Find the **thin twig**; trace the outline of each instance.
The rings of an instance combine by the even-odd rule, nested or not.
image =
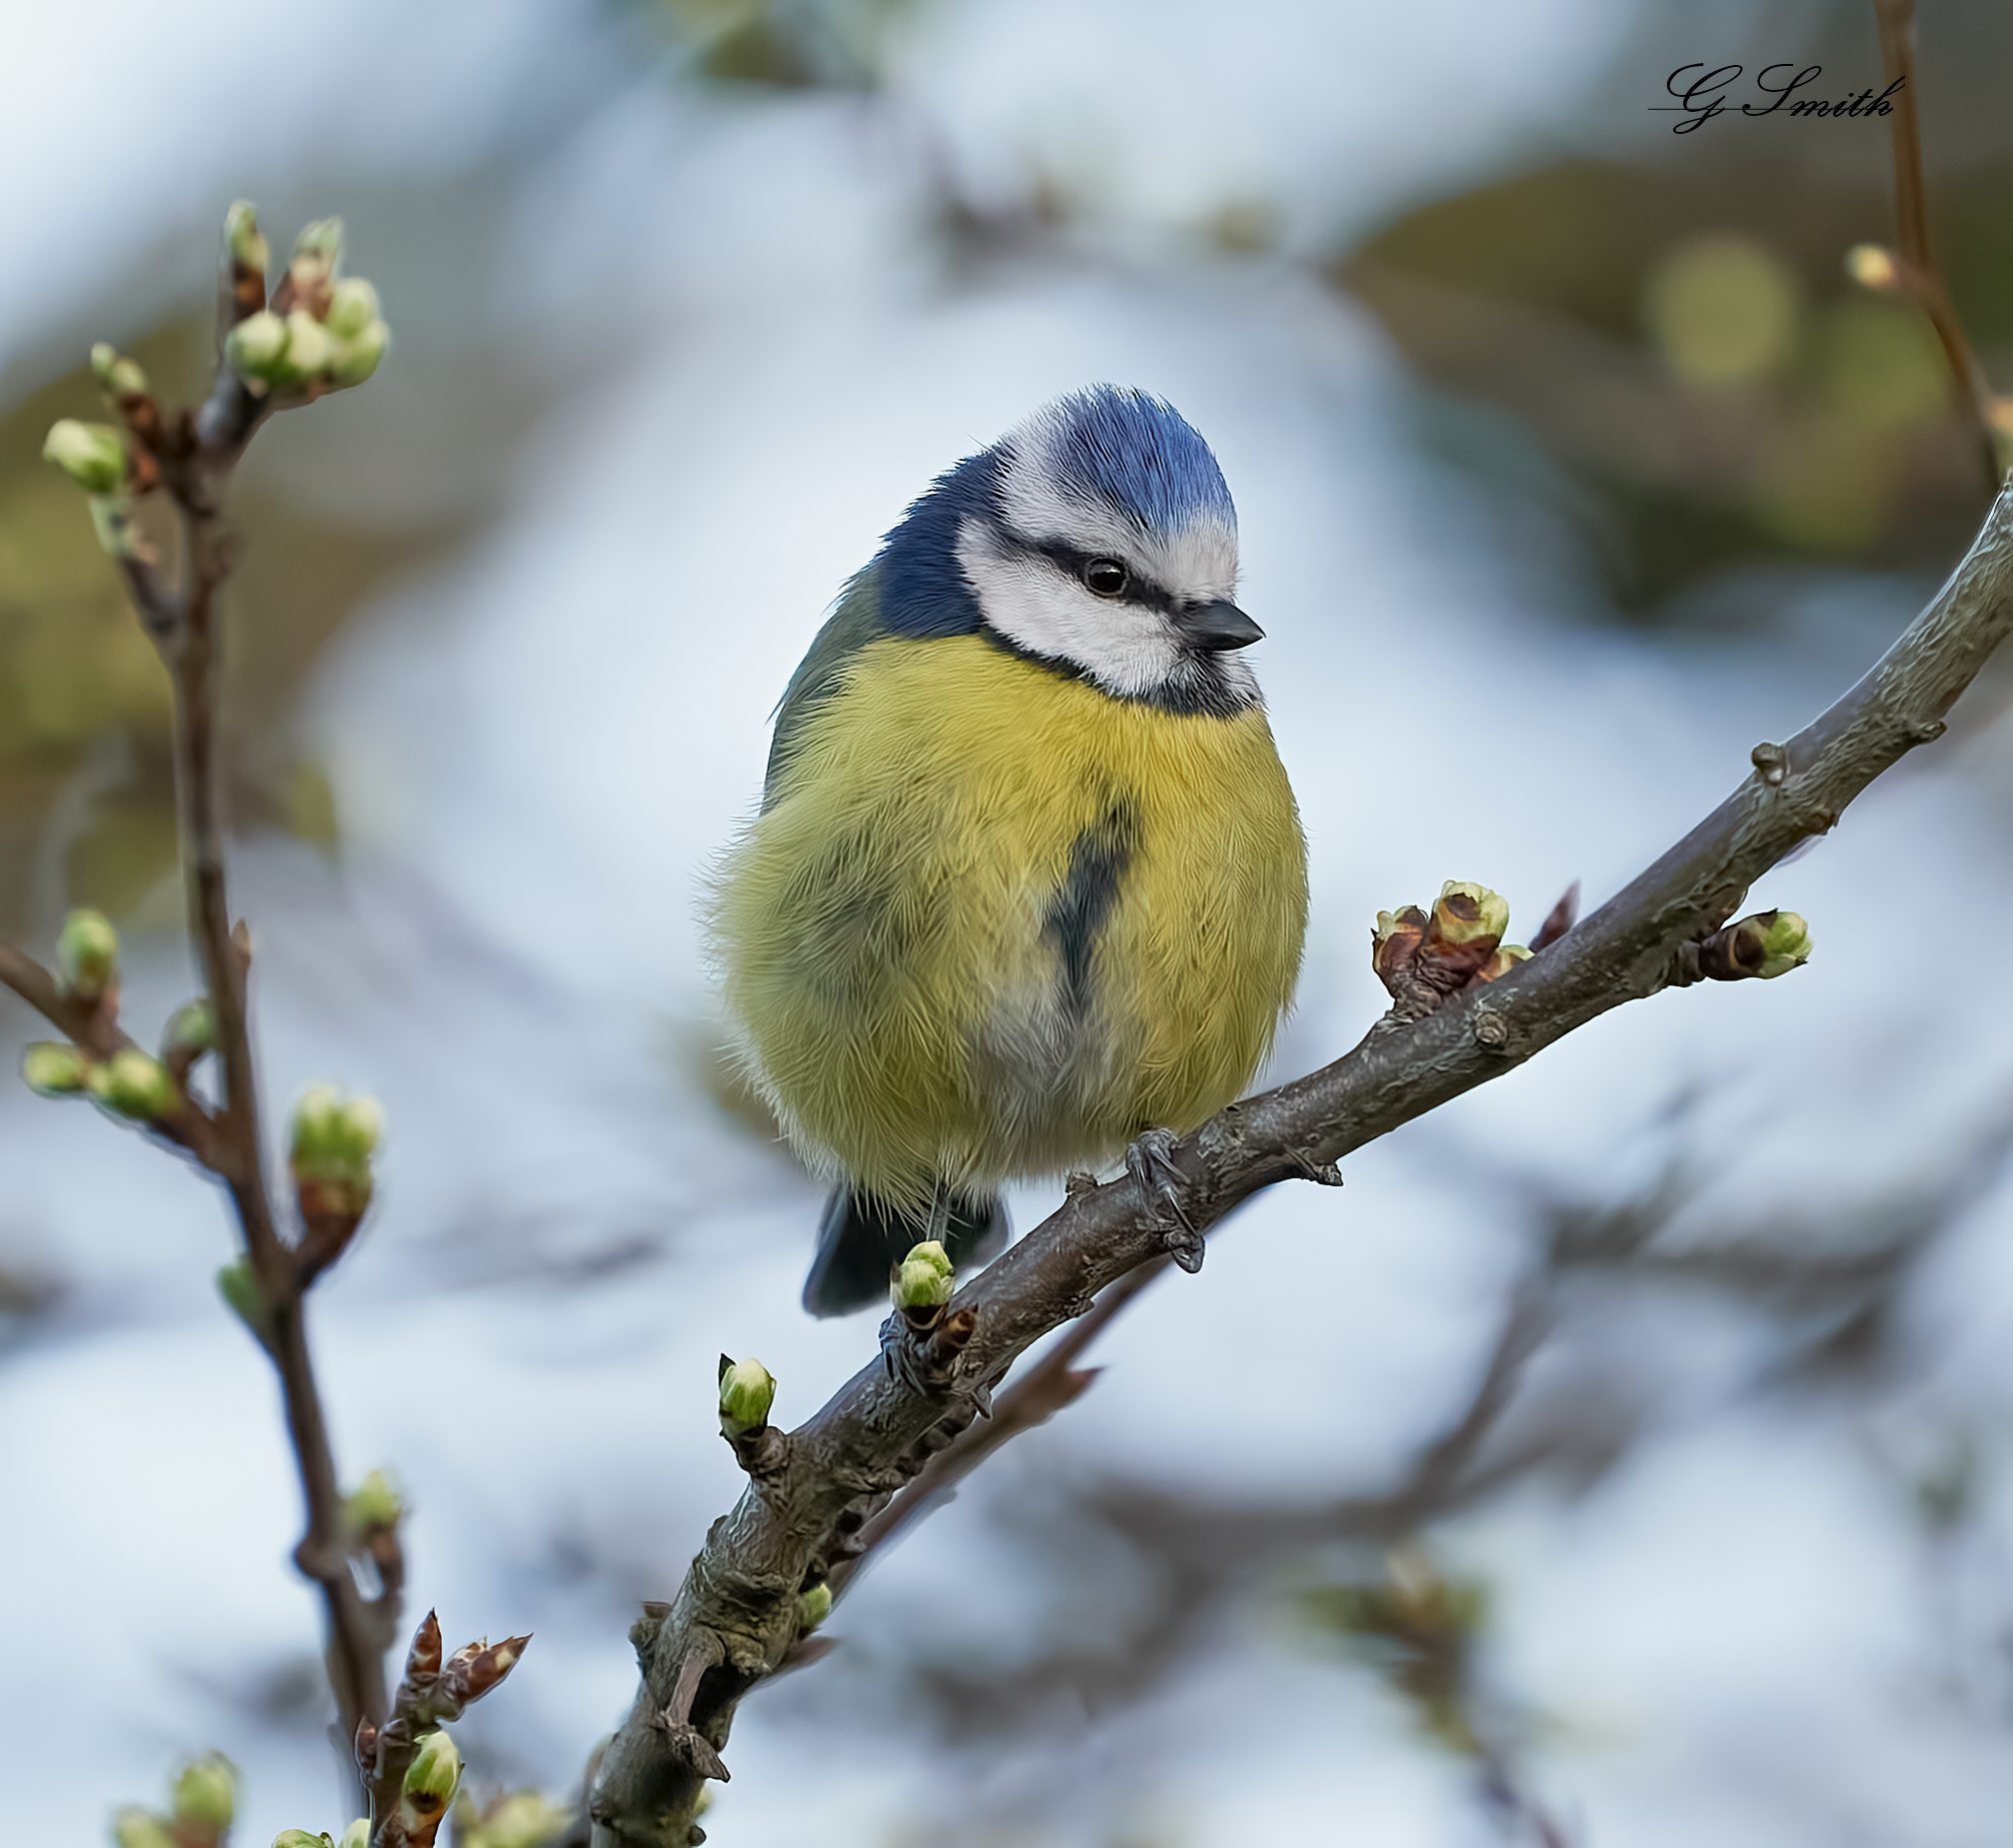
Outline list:
[[[403,1570],[395,1528],[371,1536],[380,1592],[366,1599],[354,1573],[346,1512],[307,1333],[305,1294],[319,1266],[303,1261],[284,1233],[265,1165],[260,1097],[249,1010],[249,938],[233,917],[227,880],[218,707],[222,651],[216,602],[232,566],[232,543],[221,513],[236,464],[275,404],[271,394],[256,394],[220,361],[210,393],[198,410],[166,416],[143,394],[124,402],[133,470],[141,492],[164,491],[175,509],[182,543],[180,581],[172,585],[148,552],[125,550],[116,559],[129,599],[169,673],[174,697],[174,766],[188,922],[215,1024],[223,1100],[211,1111],[190,1097],[149,1127],[192,1150],[229,1193],[261,1300],[259,1337],[276,1370],[305,1510],[305,1533],[293,1557],[323,1597],[329,1674],[345,1743],[386,1717],[384,1657],[396,1631]],[[131,1043],[117,1025],[115,1004],[86,1008],[29,957],[0,944],[0,978],[86,1050],[103,1057]],[[264,292],[260,273],[227,264],[233,286],[220,292],[219,338]]]
[[[1943,352],[1950,377],[1953,403],[1975,424],[1987,494],[1996,495],[2006,472],[2001,464],[1996,395],[1967,338],[1933,251],[1916,96],[1916,0],[1874,0],[1884,77],[1890,86],[1900,79],[1890,115],[1899,270],[1903,287],[1925,314]]]

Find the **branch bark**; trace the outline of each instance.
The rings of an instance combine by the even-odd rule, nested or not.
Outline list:
[[[1788,743],[1756,746],[1753,769],[1727,799],[1608,903],[1513,972],[1414,1021],[1378,1023],[1355,1049],[1322,1069],[1232,1106],[1173,1147],[1188,1218],[1206,1228],[1259,1188],[1309,1173],[1510,1069],[1601,1013],[1669,986],[1685,947],[1725,925],[1753,882],[1803,841],[1830,830],[1851,800],[1918,746],[1942,736],[1948,710],[2013,628],[2013,491],[2002,492],[1958,570],[1882,659],[1856,685]],[[1165,1242],[1149,1203],[1129,1177],[1081,1190],[959,1293],[949,1313],[971,1315],[971,1335],[948,1374],[872,1361],[787,1440],[782,1465],[715,1523],[675,1599],[637,1627],[641,1682],[633,1708],[601,1759],[589,1805],[597,1848],[678,1848],[698,1838],[693,1818],[709,1757],[723,1748],[740,1698],[781,1665],[797,1639],[796,1593],[826,1569],[841,1522],[864,1503],[877,1507],[927,1464],[930,1433],[959,1416],[1036,1339],[1091,1309],[1103,1292],[1164,1256]],[[679,1685],[681,1666],[704,1654],[717,1657],[695,1687]]]

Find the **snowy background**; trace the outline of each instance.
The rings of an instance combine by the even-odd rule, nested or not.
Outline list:
[[[568,1787],[630,1697],[635,1603],[668,1593],[739,1474],[712,1426],[715,1355],[760,1353],[799,1418],[865,1358],[869,1324],[811,1324],[796,1305],[819,1194],[726,1080],[695,927],[698,882],[759,789],[770,709],[833,593],[928,478],[1061,389],[1108,377],[1164,393],[1211,439],[1237,499],[1258,668],[1311,837],[1315,917],[1280,1076],[1334,1056],[1377,1011],[1368,922],[1463,876],[1509,892],[1522,935],[1575,877],[1597,904],[1853,677],[1934,588],[1983,504],[1911,325],[1859,317],[1838,253],[1887,229],[1884,124],[1731,121],[1678,140],[1648,107],[1683,61],[1823,61],[1830,95],[1878,83],[1869,7],[1528,0],[1517,8],[1059,0],[645,5],[77,3],[8,20],[0,108],[0,930],[42,948],[69,903],[104,904],[127,931],[129,1018],[157,1020],[192,986],[170,870],[160,693],[71,497],[35,460],[50,417],[93,414],[79,363],[93,337],[131,344],[169,384],[198,375],[214,225],[242,194],[275,237],[338,210],[397,335],[380,379],[262,434],[245,473],[232,692],[238,903],[257,930],[260,1046],[275,1101],[324,1076],[380,1094],[393,1124],[368,1235],[314,1297],[314,1332],[345,1475],[386,1464],[410,1493],[410,1596],[461,1636],[535,1630],[526,1666],[461,1731],[476,1784]],[[843,1650],[748,1703],[709,1827],[721,1843],[1458,1845],[1534,1839],[1490,1777],[1585,1844],[1987,1848],[2013,1812],[2013,1498],[2002,1440],[2013,1381],[2013,1045],[1990,920],[2013,899],[2006,680],[1981,685],[1951,733],[1754,895],[1812,919],[1817,959],[1792,981],[1698,989],[1625,1010],[1346,1165],[1346,1190],[1279,1189],[1109,1332],[1094,1392],[1008,1452],[862,1581],[832,1624]],[[247,1768],[243,1843],[337,1816],[312,1597],[287,1564],[299,1517],[267,1368],[213,1295],[232,1238],[214,1192],[96,1114],[0,1087],[0,1705],[9,1840],[88,1844],[189,1752],[215,1746]],[[1958,296],[1988,358],[2013,335],[2005,17],[1955,3],[1930,10],[1922,81],[1933,190]],[[1485,1593],[1448,1713],[1350,1618],[1393,1545]],[[1422,1526],[1365,1516],[1468,1405],[1509,1316],[1537,1343]],[[1780,351],[1714,369],[1667,310],[1736,233]],[[0,1004],[6,1063],[38,1023]]]

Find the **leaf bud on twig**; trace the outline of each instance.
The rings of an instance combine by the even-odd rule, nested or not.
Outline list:
[[[571,1809],[554,1803],[539,1792],[527,1790],[503,1795],[472,1823],[465,1823],[459,1811],[456,1820],[456,1848],[550,1848],[564,1836],[574,1817]]]
[[[66,992],[86,1002],[97,1002],[117,980],[119,949],[118,932],[104,914],[92,908],[79,908],[68,914],[57,940],[57,968]]]
[[[162,1034],[162,1058],[178,1076],[183,1075],[204,1055],[217,1049],[217,1033],[214,1009],[208,999],[199,997],[184,1003],[169,1017]]]
[[[115,400],[142,395],[147,391],[147,380],[143,369],[134,361],[120,354],[110,343],[98,342],[91,348],[91,368],[96,381],[105,395]]]
[[[824,1622],[833,1608],[834,1594],[828,1581],[821,1580],[799,1593],[799,1615],[801,1629],[806,1632],[814,1630]]]
[[[210,1839],[219,1839],[230,1827],[235,1817],[237,1773],[231,1760],[213,1752],[186,1764],[177,1777],[172,1792],[173,1821],[184,1830],[203,1833]]]
[[[329,332],[340,339],[348,339],[360,334],[380,318],[380,301],[374,285],[364,278],[344,278],[333,285],[325,321]]]
[[[112,1836],[117,1848],[177,1848],[175,1837],[165,1820],[137,1806],[122,1808],[115,1816],[112,1825]]]
[[[91,1094],[113,1113],[137,1122],[156,1122],[173,1112],[182,1101],[181,1091],[164,1063],[137,1047],[126,1046],[113,1053],[110,1059],[92,1068],[90,1083]]]
[[[227,213],[225,224],[226,247],[232,263],[242,269],[264,273],[270,264],[270,246],[257,224],[256,210],[249,201],[233,202]]]
[[[63,418],[50,427],[43,449],[44,459],[62,471],[74,484],[91,495],[105,495],[116,491],[126,479],[127,465],[124,438],[115,427]]]
[[[21,1073],[29,1088],[43,1097],[60,1097],[82,1094],[90,1087],[91,1060],[78,1048],[66,1042],[33,1042],[24,1049],[21,1062]]]
[[[1509,924],[1509,908],[1506,900],[1490,889],[1475,882],[1446,881],[1431,914],[1434,934],[1443,942],[1459,945],[1475,944],[1485,937],[1498,942]]]
[[[353,387],[366,381],[377,371],[389,349],[391,338],[388,325],[380,318],[369,323],[355,335],[340,340],[328,370],[328,378],[337,390]]]
[[[777,1392],[777,1380],[757,1358],[736,1361],[722,1354],[719,1372],[719,1415],[723,1435],[733,1441],[762,1430],[767,1425]]]
[[[894,1306],[914,1323],[927,1326],[955,1294],[955,1270],[943,1241],[933,1239],[914,1244],[896,1269],[890,1286]]]
[[[345,1501],[345,1516],[352,1533],[365,1535],[395,1527],[405,1514],[405,1504],[394,1481],[383,1468],[373,1468]]]
[[[270,310],[260,310],[235,325],[225,338],[224,355],[227,366],[243,382],[265,385],[278,384],[285,374],[289,336],[288,322]]]
[[[221,1266],[216,1274],[217,1289],[224,1302],[262,1343],[268,1337],[270,1322],[266,1302],[248,1256],[240,1255]]]
[[[423,1735],[403,1781],[404,1802],[423,1821],[437,1818],[452,1800],[459,1786],[462,1773],[461,1755],[446,1730],[436,1730]]]

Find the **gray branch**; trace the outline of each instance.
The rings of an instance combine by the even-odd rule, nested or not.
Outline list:
[[[1940,737],[1946,713],[2013,627],[2013,490],[2003,490],[1954,576],[1867,676],[1786,745],[1757,746],[1752,773],[1690,833],[1590,918],[1502,979],[1457,995],[1425,1018],[1383,1020],[1351,1052],[1313,1073],[1227,1108],[1173,1149],[1188,1218],[1206,1228],[1257,1189],[1311,1172],[1507,1070],[1612,1007],[1659,992],[1684,966],[1683,950],[1733,919],[1749,886],[1804,840],[1830,830],[1850,801],[1915,747]],[[734,1509],[715,1522],[674,1601],[651,1609],[635,1632],[642,1677],[635,1706],[601,1758],[590,1801],[595,1848],[680,1848],[699,1837],[692,1817],[705,1776],[725,1774],[718,1760],[741,1697],[780,1666],[798,1639],[798,1591],[844,1553],[843,1533],[925,1465],[937,1427],[969,1418],[975,1404],[1032,1342],[1089,1309],[1104,1289],[1166,1253],[1165,1237],[1134,1180],[1083,1188],[959,1293],[950,1312],[967,1336],[949,1362],[922,1337],[891,1331],[890,1345],[782,1445],[778,1468],[751,1482]]]

